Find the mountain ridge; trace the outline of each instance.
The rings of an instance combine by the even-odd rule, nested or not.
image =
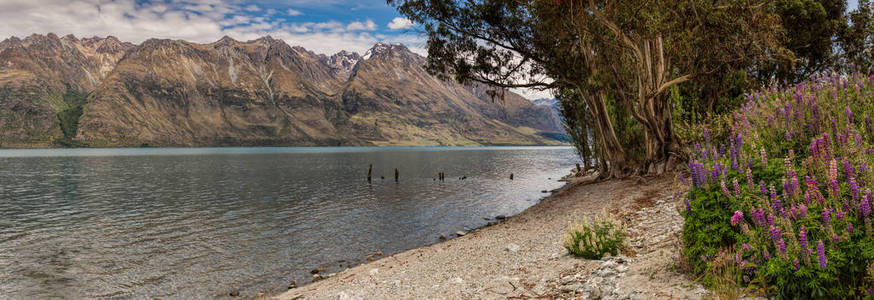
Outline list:
[[[560,123],[554,113],[512,93],[497,101],[485,96],[486,87],[441,81],[421,68],[426,59],[400,44],[376,43],[365,55],[344,51],[329,55],[319,54],[268,36],[243,42],[226,36],[212,43],[202,44],[170,39],[149,39],[137,45],[120,41],[113,36],[85,38],[36,34],[23,39],[12,37],[0,42],[0,129],[0,147],[46,147],[69,146],[104,147],[143,146],[243,146],[300,145],[442,145],[551,144],[558,143],[541,134],[561,132]]]

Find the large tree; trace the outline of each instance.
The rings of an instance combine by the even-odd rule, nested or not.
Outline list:
[[[576,101],[586,113],[574,115],[591,117],[590,125],[598,144],[596,148],[603,176],[622,176],[639,172],[660,173],[675,166],[678,142],[672,128],[672,115],[667,93],[672,86],[710,74],[741,63],[770,61],[781,48],[776,42],[778,24],[769,1],[729,0],[706,1],[692,0],[669,1],[549,0],[476,0],[458,1],[436,0],[388,0],[401,12],[417,23],[423,24],[428,34],[428,69],[435,74],[450,75],[462,82],[475,81],[505,88],[540,88],[558,91],[563,101]],[[636,129],[640,134],[617,135],[617,127]],[[628,139],[639,135],[639,140]]]
[[[838,39],[842,53],[843,65],[848,66],[852,64],[855,68],[864,72],[869,72],[874,71],[874,53],[871,52],[874,47],[874,8],[869,0],[859,0],[857,8],[847,15],[848,24],[840,34]]]

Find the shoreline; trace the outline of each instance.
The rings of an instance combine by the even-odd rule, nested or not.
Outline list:
[[[700,299],[707,291],[676,270],[679,252],[677,241],[683,221],[678,212],[668,213],[678,205],[679,199],[672,197],[679,188],[668,178],[656,178],[644,183],[631,180],[614,180],[595,182],[586,177],[566,177],[567,183],[525,210],[500,222],[475,229],[462,236],[393,254],[340,271],[330,277],[302,285],[277,295],[259,297],[263,299],[317,299],[328,298],[351,299],[443,298],[454,299],[503,299],[509,297],[541,297],[547,295],[560,298],[633,298],[637,296]],[[630,276],[603,276],[605,271],[598,268],[602,261],[580,259],[568,255],[561,243],[569,222],[581,220],[585,216],[592,216],[605,210],[619,217],[628,229],[632,248],[627,258],[620,255],[618,261],[627,265],[623,270]],[[627,297],[612,297],[598,289],[597,297],[585,289],[603,285],[604,278],[617,281],[611,285],[618,290],[626,278],[633,278]],[[596,277],[597,284],[587,284],[590,277]],[[654,268],[665,274],[658,276],[652,272]],[[636,271],[650,274],[646,276],[637,276]],[[650,220],[668,216],[670,220]],[[617,265],[613,260],[602,263]],[[646,271],[636,270],[638,266]]]

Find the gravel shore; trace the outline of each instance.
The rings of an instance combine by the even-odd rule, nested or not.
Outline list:
[[[570,183],[531,208],[500,223],[448,241],[403,252],[345,270],[325,279],[287,291],[273,299],[496,299],[519,298],[600,299],[699,299],[708,295],[707,291],[677,270],[680,262],[679,235],[682,225],[682,218],[677,211],[682,202],[673,196],[682,188],[670,178],[642,180],[616,180],[594,183],[576,178]],[[569,223],[604,211],[620,217],[630,234],[631,250],[619,256],[600,260],[585,260],[568,255],[561,242]]]

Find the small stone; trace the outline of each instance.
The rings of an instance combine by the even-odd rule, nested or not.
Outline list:
[[[619,265],[616,269],[618,272],[623,273],[627,271],[628,270],[628,266],[624,265]]]
[[[289,284],[288,289],[292,289],[297,288],[296,282],[295,281],[291,281]]]
[[[607,268],[603,269],[602,269],[597,272],[597,275],[601,277],[610,277],[614,275],[616,275],[615,274],[614,270]]]
[[[468,233],[464,231],[457,231],[456,234],[457,236],[462,237],[460,236],[464,236]]]
[[[593,287],[589,292],[590,296],[589,299],[599,299],[602,297],[601,293],[602,295],[601,289],[597,287]]]
[[[459,277],[454,277],[449,280],[450,283],[460,284],[463,283],[463,279]]]
[[[324,277],[323,277],[318,273],[314,274],[313,275],[313,282],[314,282],[324,279]]]
[[[560,279],[560,283],[563,285],[566,285],[570,283],[575,281],[577,279],[573,276],[570,275],[566,276],[565,276]]]
[[[542,190],[541,193],[549,193],[549,191],[547,190]]]
[[[381,256],[385,254],[381,251],[378,251],[374,254],[377,256]]]
[[[497,215],[495,218],[495,219],[502,220],[506,219],[506,216],[504,215]]]
[[[603,269],[610,268],[614,268],[618,265],[616,261],[612,260],[608,260],[601,263],[600,268]]]
[[[520,251],[520,246],[519,246],[515,244],[511,243],[512,244],[508,244],[505,249],[507,251],[513,252],[517,252]]]
[[[370,270],[369,273],[372,276],[377,275],[379,271],[378,268],[374,268]]]
[[[321,272],[322,271],[321,268],[315,268],[311,270],[310,273],[313,274],[317,274]]]
[[[263,297],[266,295],[262,292],[260,292],[256,294],[256,297]]]
[[[580,283],[571,283],[573,284],[569,284],[561,286],[560,289],[563,292],[572,292],[577,291],[577,290],[582,288],[584,286]]]
[[[236,291],[231,291],[229,294],[230,297],[239,297],[240,295],[240,291],[238,290],[234,290]]]
[[[447,238],[444,234],[440,234],[439,239],[442,240],[446,240]]]

